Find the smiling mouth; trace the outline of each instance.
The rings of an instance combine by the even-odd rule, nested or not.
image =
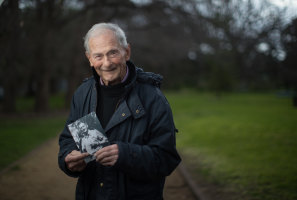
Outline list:
[[[117,69],[117,67],[113,66],[109,66],[111,67],[105,68],[100,67],[99,70],[103,72],[109,72],[113,71]]]
[[[108,72],[115,71],[117,69],[115,68],[112,68],[108,69],[100,69],[100,71],[104,72]]]

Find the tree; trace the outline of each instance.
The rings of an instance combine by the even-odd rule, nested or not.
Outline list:
[[[267,1],[262,1],[257,4],[250,0],[248,1],[203,1],[198,7],[198,16],[202,18],[207,26],[209,36],[206,38],[206,42],[215,50],[212,54],[219,55],[223,52],[227,59],[232,58],[233,62],[224,66],[230,69],[224,71],[229,73],[228,77],[233,77],[233,83],[236,84],[238,89],[243,88],[247,89],[254,85],[253,83],[260,79],[260,77],[267,73],[267,71],[260,71],[256,69],[263,67],[259,65],[258,60],[256,59],[260,52],[257,51],[258,44],[265,43],[269,44],[270,50],[276,49],[278,44],[274,42],[277,38],[270,37],[272,32],[280,31],[282,23],[281,18],[283,11],[272,5]],[[225,59],[221,57],[214,65],[220,65],[220,62]],[[274,81],[274,77],[266,77],[272,82]],[[203,13],[203,9],[207,8],[207,12]]]
[[[21,22],[20,18],[19,1],[17,0],[9,0],[11,1],[6,1],[1,5],[0,12],[0,27],[1,31],[0,40],[0,47],[2,56],[0,57],[1,80],[0,84],[3,84],[4,92],[4,103],[3,108],[4,112],[14,112],[16,109],[16,98],[19,85],[21,82],[21,77],[22,71],[21,67],[22,63],[20,53],[21,55],[21,48],[20,41],[22,34]]]
[[[293,95],[293,105],[297,107],[297,18],[296,18],[283,30],[282,35],[282,40],[284,48],[286,53],[286,57],[284,61],[283,62],[283,73],[285,85],[287,88],[293,90],[294,94]]]
[[[273,82],[279,82],[277,74],[280,69],[276,53],[279,48],[279,34],[283,24],[281,20],[282,13],[265,0],[255,5],[252,0],[230,0],[226,1],[208,0],[179,0],[133,1],[129,0],[115,1],[76,0],[72,1],[60,0],[22,0],[14,8],[17,13],[15,22],[7,22],[9,10],[8,3],[14,1],[5,1],[1,8],[1,27],[4,31],[1,35],[1,47],[5,53],[5,58],[1,58],[0,67],[8,76],[1,75],[0,85],[5,85],[5,91],[15,94],[25,89],[10,84],[13,75],[22,81],[21,87],[29,88],[27,94],[35,94],[35,111],[43,112],[49,109],[49,96],[60,87],[59,82],[66,80],[68,84],[66,100],[67,105],[75,89],[81,82],[83,78],[91,75],[89,65],[85,57],[82,37],[93,24],[104,21],[117,23],[124,29],[132,46],[132,61],[142,66],[145,70],[160,73],[165,77],[165,86],[173,88],[190,87],[215,90],[218,95],[221,91],[242,89],[272,88],[278,86]],[[7,94],[7,102],[15,105],[15,96]],[[266,50],[258,50],[261,45],[267,46]],[[14,43],[14,50],[5,51]],[[9,59],[15,61],[14,67],[9,67],[12,63]],[[17,36],[11,38],[13,31]],[[22,55],[16,52],[21,49]],[[8,108],[15,106],[4,106]]]

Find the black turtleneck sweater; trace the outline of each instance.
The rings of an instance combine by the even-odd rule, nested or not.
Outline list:
[[[97,80],[97,91],[98,95],[97,100],[97,104],[96,113],[103,128],[104,129],[108,123],[116,109],[117,109],[120,103],[123,99],[125,94],[125,86],[131,82],[132,73],[130,72],[133,71],[129,69],[129,73],[128,77],[125,81],[125,82],[112,86],[108,86],[102,85],[100,83],[100,79],[97,75],[96,82]]]

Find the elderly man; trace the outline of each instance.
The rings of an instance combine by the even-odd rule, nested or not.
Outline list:
[[[163,191],[165,179],[177,166],[180,161],[175,144],[175,128],[170,107],[166,99],[159,89],[162,79],[161,75],[145,72],[130,61],[131,50],[124,33],[117,25],[109,23],[100,23],[93,26],[85,36],[85,44],[86,54],[93,72],[93,76],[85,80],[79,87],[73,96],[70,114],[59,140],[60,149],[58,159],[60,168],[68,175],[74,177],[79,177],[76,189],[76,199],[136,200],[163,200]],[[96,112],[102,127],[109,140],[110,145],[98,150],[94,155],[97,159],[87,164],[83,160],[89,154],[80,152],[66,126],[93,111]]]

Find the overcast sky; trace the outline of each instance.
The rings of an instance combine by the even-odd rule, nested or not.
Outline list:
[[[288,7],[288,11],[287,13],[289,18],[296,17],[297,15],[297,0],[269,0],[269,1],[278,6],[282,8],[286,7],[286,6]]]
[[[296,17],[297,15],[297,0],[268,0],[272,3],[280,7],[281,8],[283,8],[287,6],[288,8],[288,13],[287,11],[288,18]],[[141,2],[146,3],[144,2],[148,3],[152,1],[153,0],[132,0],[130,1],[141,3]],[[4,0],[0,0],[0,5],[2,4]],[[262,1],[260,0],[254,0],[257,1]]]
[[[276,5],[277,5],[281,7],[288,5],[293,5],[295,8],[297,5],[297,0],[269,0]]]

